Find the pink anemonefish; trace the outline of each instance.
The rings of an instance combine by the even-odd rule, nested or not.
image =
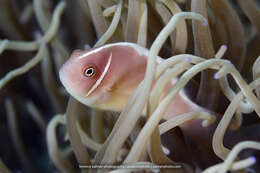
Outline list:
[[[66,89],[75,99],[84,104],[97,109],[115,111],[122,111],[132,93],[143,79],[145,74],[148,53],[149,51],[145,48],[133,43],[120,42],[105,45],[100,47],[87,50],[75,50],[65,64],[61,68],[59,72],[59,76],[62,83]],[[175,96],[164,117],[165,120],[187,112],[196,111],[205,111],[205,109],[191,101],[182,90]],[[207,130],[201,126],[201,120],[195,120],[185,123],[181,126],[185,133],[194,137],[198,140],[202,140],[202,138],[209,138],[208,134],[205,136]],[[161,57],[157,57],[157,63],[164,61]]]

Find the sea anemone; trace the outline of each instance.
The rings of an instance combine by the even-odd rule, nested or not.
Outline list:
[[[0,69],[1,74],[0,85],[0,111],[2,115],[0,119],[0,132],[1,138],[0,151],[0,173],[15,172],[126,172],[203,172],[208,173],[233,171],[242,172],[258,172],[260,168],[256,163],[259,159],[260,141],[259,131],[260,101],[260,50],[258,46],[260,42],[260,11],[258,2],[253,0],[208,0],[93,0],[63,1],[36,0],[30,1],[0,0],[0,54],[1,58]],[[115,112],[100,110],[81,104],[66,91],[59,80],[58,72],[73,50],[78,49],[93,50],[108,43],[132,42],[148,49],[147,63],[144,79],[134,91],[121,112]],[[189,102],[197,106],[193,111],[164,119],[166,111],[171,102],[180,92],[184,92]],[[165,93],[166,84],[176,77],[175,84]],[[165,59],[161,64],[156,62],[157,55]]]

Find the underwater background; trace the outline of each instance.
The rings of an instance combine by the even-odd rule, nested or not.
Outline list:
[[[260,156],[260,99],[260,47],[260,0],[110,0],[67,0],[63,1],[37,0],[0,0],[0,173],[13,172],[34,173],[57,172],[107,172],[113,169],[80,169],[78,165],[102,165],[107,164],[118,165],[134,163],[162,165],[182,165],[182,169],[161,169],[160,172],[226,172],[230,170],[237,172],[260,172],[259,160]],[[175,119],[167,125],[167,132],[160,134],[159,130],[169,121],[158,117],[158,123],[154,124],[149,120],[154,112],[162,103],[153,104],[152,89],[141,88],[133,98],[140,101],[131,102],[122,112],[97,110],[88,106],[83,105],[72,98],[59,81],[59,69],[69,58],[73,50],[94,48],[117,42],[131,42],[147,48],[151,52],[147,61],[153,62],[152,56],[157,56],[153,48],[156,39],[160,42],[158,55],[164,59],[170,59],[181,54],[179,62],[164,69],[178,68],[178,64],[184,63],[190,57],[191,65],[177,75],[180,86],[178,92],[182,89],[191,101],[207,110],[199,115],[195,114],[185,115],[186,119]],[[204,119],[205,130],[201,133],[194,130],[195,137],[188,136],[181,127],[174,127],[192,119]],[[163,41],[162,31],[170,21],[176,22],[170,29],[175,30],[167,35],[167,40]],[[181,82],[185,80],[183,75],[196,65],[199,74],[190,74],[189,80],[181,87]],[[206,18],[209,24],[204,26],[193,14],[198,13]],[[148,86],[159,81],[160,77],[147,79],[143,85]],[[145,71],[151,76],[155,75],[159,65]],[[146,117],[141,116],[145,103],[150,106]],[[208,134],[210,140],[204,140],[203,134]],[[115,170],[119,172],[130,171],[130,169]],[[141,132],[146,138],[139,136]],[[195,12],[187,14],[181,12]],[[147,171],[159,171],[147,169]],[[138,104],[143,107],[137,108]]]

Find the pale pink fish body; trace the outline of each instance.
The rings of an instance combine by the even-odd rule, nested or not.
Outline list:
[[[62,67],[59,72],[60,80],[68,92],[77,100],[84,104],[97,109],[115,111],[122,111],[131,95],[143,79],[145,74],[148,53],[147,49],[133,43],[127,43],[123,42],[121,43],[116,43],[110,44],[97,48],[82,51],[78,50],[74,51],[69,59]],[[181,128],[186,136],[188,136],[196,143],[210,150],[211,150],[211,140],[215,127],[216,126],[212,126],[205,128],[201,126],[201,120],[197,119],[181,125]],[[174,98],[170,104],[163,119],[168,119],[181,114],[193,111],[204,111],[206,110],[191,101],[185,94],[182,89]],[[166,92],[174,84],[175,78],[167,85]],[[159,56],[156,63],[159,63],[163,61]]]
[[[106,45],[98,48],[82,51],[78,50],[74,51],[68,61],[61,67],[59,74],[61,82],[69,93],[75,98],[82,103],[89,106],[100,109],[105,110],[118,111],[122,110],[127,100],[138,84],[143,80],[146,66],[146,49],[139,47],[138,51],[131,46],[128,46],[133,44],[118,43],[116,44]],[[88,68],[94,67],[95,73],[91,76],[86,76],[85,73]]]
[[[78,50],[74,51],[68,61],[61,67],[59,74],[61,82],[69,93],[76,99],[82,103],[91,107],[103,110],[118,111],[122,110],[133,92],[143,79],[145,74],[148,51],[147,49],[133,43],[122,42],[122,43],[107,44],[107,45],[97,48],[83,51]],[[195,104],[181,91],[176,96],[170,105],[168,110],[164,118],[168,119],[172,117],[186,112],[203,110],[202,108]],[[163,61],[159,56],[156,63],[159,63]],[[92,73],[94,68],[94,75]]]

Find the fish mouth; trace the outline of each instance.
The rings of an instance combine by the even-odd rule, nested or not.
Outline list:
[[[61,83],[65,89],[69,94],[73,96],[76,95],[80,95],[80,90],[78,89],[77,88],[73,81],[71,81],[67,76],[66,78],[68,71],[67,73],[66,68],[65,70],[63,66],[59,71],[59,78]]]
[[[66,71],[64,65],[66,64],[63,64],[59,71],[59,79],[64,87],[65,87],[66,83],[65,81],[66,81],[65,77],[66,75]]]

